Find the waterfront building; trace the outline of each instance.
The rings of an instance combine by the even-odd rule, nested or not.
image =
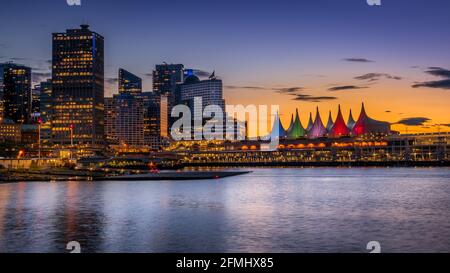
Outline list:
[[[119,144],[118,137],[117,139],[115,127],[116,123],[116,118],[117,114],[113,97],[105,97],[104,102],[105,112],[105,135],[107,144],[111,145],[115,145]]]
[[[352,134],[356,136],[360,135],[373,134],[384,134],[386,135],[391,133],[390,124],[391,123],[386,122],[378,121],[371,118],[366,114],[364,103],[363,102],[360,115],[353,128],[352,129]]]
[[[0,64],[0,124],[3,120],[4,112],[4,106],[3,91],[4,87],[3,82],[3,66],[4,65]]]
[[[180,102],[186,104],[191,107],[191,112],[194,113],[193,104],[195,98],[202,98],[202,112],[205,107],[209,105],[216,105],[220,107],[225,111],[225,102],[223,98],[223,85],[222,80],[212,77],[206,80],[201,80],[196,76],[192,74],[188,76],[184,82],[180,87]]]
[[[21,127],[21,144],[38,144],[39,140],[39,125],[35,124],[22,124]]]
[[[55,144],[68,145],[72,143],[76,145],[84,145],[88,147],[101,147],[104,143],[105,134],[104,129],[104,38],[99,34],[90,30],[88,25],[81,25],[81,29],[70,29],[65,32],[53,34],[52,85],[53,110],[52,115],[52,140]]]
[[[144,109],[143,102],[142,98],[134,96],[129,93],[123,93],[114,97],[113,101],[114,107],[114,112],[116,113],[114,131],[115,129],[115,139],[117,139],[121,145],[126,145],[139,146],[144,145]]]
[[[14,123],[12,120],[8,119],[3,119],[3,120],[0,124],[0,142],[6,142],[19,143],[21,140],[21,124]]]
[[[184,82],[184,64],[169,64],[163,63],[165,64],[160,64],[155,66],[155,70],[153,72],[153,92],[170,96],[173,95],[176,89],[176,85]]]
[[[311,128],[308,132],[308,137],[312,139],[317,138],[321,138],[327,135],[327,130],[323,124],[323,123],[320,116],[319,109],[318,107],[317,107],[315,120]]]
[[[171,118],[171,113],[172,109],[175,105],[179,104],[177,93],[178,93],[177,89],[179,85],[184,83],[185,75],[185,70],[183,64],[170,64],[164,63],[155,66],[155,70],[153,72],[153,91],[156,95],[160,96],[164,96],[163,100],[167,99],[167,109],[163,109],[164,112],[167,113],[167,117],[163,118],[167,120],[167,128],[163,128],[163,131],[169,131],[169,129],[175,120]],[[166,107],[165,104],[161,106]]]
[[[338,109],[338,113],[335,121],[330,131],[329,132],[329,136],[332,137],[339,137],[346,136],[350,135],[350,130],[347,126],[343,118],[340,105],[339,105]]]
[[[191,112],[193,125],[195,120],[201,120],[202,122],[201,127],[210,119],[203,118],[203,112],[207,106],[213,105],[218,106],[223,110],[222,115],[222,120],[223,124],[217,124],[215,128],[218,132],[217,137],[225,137],[225,129],[227,117],[225,110],[225,101],[223,98],[223,85],[222,81],[213,75],[205,80],[200,80],[197,76],[192,73],[190,73],[186,78],[183,84],[179,86],[179,102],[188,106]],[[201,109],[195,109],[195,100],[201,98]],[[199,131],[200,128],[195,129],[192,125],[192,131]]]
[[[42,143],[47,144],[51,141],[51,132],[52,110],[53,106],[52,97],[52,87],[51,78],[46,81],[40,83],[40,115],[41,135],[41,139]]]
[[[142,79],[139,77],[126,70],[121,68],[119,71],[118,81],[119,87],[119,94],[125,93],[134,94],[138,94],[142,93]]]
[[[161,149],[162,146],[165,146],[168,140],[168,112],[167,114],[168,106],[168,99],[167,95],[161,94],[154,92],[144,92],[139,95],[142,99],[143,106],[144,110],[143,127],[144,135],[144,143],[152,149],[157,150]]]
[[[38,117],[40,113],[40,104],[41,90],[41,86],[42,85],[38,84],[34,86],[32,90],[32,102],[31,113],[32,117]]]
[[[0,65],[0,78],[2,78],[1,88],[3,101],[3,118],[11,120],[16,123],[20,123],[21,124],[30,122],[31,116],[32,106],[31,83],[31,68],[25,66],[12,63],[5,63]]]
[[[167,150],[179,156],[187,164],[193,166],[292,166],[342,166],[356,165],[365,166],[372,165],[377,166],[419,164],[430,165],[449,164],[450,158],[450,133],[433,133],[429,134],[374,136],[368,136],[310,139],[305,138],[295,140],[281,139],[277,149],[273,151],[265,151],[261,149],[262,141],[201,141],[197,142],[191,141],[174,142]]]

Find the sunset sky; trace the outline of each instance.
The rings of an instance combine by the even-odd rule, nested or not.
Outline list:
[[[116,93],[117,70],[121,67],[143,77],[145,90],[151,90],[151,71],[156,63],[183,63],[186,67],[205,72],[215,72],[224,82],[226,104],[280,104],[282,120],[286,125],[296,107],[300,108],[303,125],[306,125],[309,113],[319,106],[325,124],[330,109],[335,117],[339,103],[342,107],[346,118],[351,107],[356,119],[359,113],[361,102],[365,102],[368,114],[373,118],[399,124],[394,125],[394,129],[406,132],[433,131],[450,131],[450,0],[382,0],[382,6],[368,6],[365,0],[308,0],[302,1],[228,0],[224,1],[210,0],[172,1],[130,0],[124,1],[82,0],[82,7],[69,7],[64,0],[7,0],[1,2],[0,15],[0,62],[13,61],[30,66],[34,69],[34,82],[50,77],[51,33],[77,27],[82,23],[89,23],[92,29],[105,37],[106,95]]]

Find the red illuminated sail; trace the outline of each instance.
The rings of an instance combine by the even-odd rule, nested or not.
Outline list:
[[[337,117],[333,126],[330,132],[330,136],[333,137],[339,137],[347,135],[351,134],[350,133],[350,131],[345,122],[342,114],[340,104],[339,107]]]

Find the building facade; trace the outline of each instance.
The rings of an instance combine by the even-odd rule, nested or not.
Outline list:
[[[52,111],[53,107],[52,96],[52,84],[50,79],[40,83],[40,115],[41,135],[41,139],[42,143],[46,144],[50,143],[51,139],[51,131]]]
[[[107,125],[107,139],[111,141],[114,144],[137,146],[141,146],[144,145],[144,107],[142,98],[128,93],[122,93],[113,97],[112,99],[108,98],[106,102],[107,106],[106,110],[107,116],[106,115]]]
[[[144,143],[148,146],[153,149],[158,150],[163,146],[167,139],[168,135],[168,97],[165,95],[153,92],[143,92],[140,96],[142,100],[144,108]]]
[[[24,124],[29,122],[31,117],[32,104],[31,83],[31,68],[25,66],[12,63],[0,64],[0,76],[2,79],[2,83],[0,83],[2,87],[3,107],[3,118],[11,120],[16,123]]]
[[[53,110],[52,115],[52,141],[56,144],[63,145],[74,144],[90,146],[99,146],[104,145],[104,37],[90,30],[88,25],[81,25],[81,29],[70,29],[63,33],[53,33],[52,86]]]
[[[118,81],[119,87],[119,92],[120,94],[125,93],[134,94],[138,94],[142,93],[142,79],[135,75],[123,69],[119,69]]]

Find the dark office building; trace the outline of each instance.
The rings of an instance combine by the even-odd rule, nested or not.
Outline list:
[[[40,104],[41,88],[40,84],[36,85],[35,85],[32,90],[32,104],[31,111],[32,119],[38,117],[40,112]]]
[[[71,143],[71,128],[73,128],[73,144],[81,144],[89,146],[96,146],[104,144],[104,37],[90,30],[88,25],[81,25],[81,29],[71,29],[63,33],[53,33],[53,51],[52,92],[53,104],[52,119],[52,141],[56,144],[66,145]]]
[[[161,146],[164,146],[168,136],[168,128],[167,130],[168,122],[167,118],[168,116],[167,110],[168,108],[167,96],[158,94],[154,92],[144,92],[137,96],[143,99],[142,100],[144,111],[144,117],[143,121],[144,135],[144,144],[149,146],[154,149],[160,149]]]
[[[165,96],[167,99],[167,109],[163,110],[167,113],[168,129],[171,125],[175,120],[170,117],[171,111],[173,107],[177,104],[177,97],[176,92],[178,84],[182,84],[184,81],[184,64],[165,64],[156,65],[155,69],[153,72],[153,93]]]
[[[40,111],[41,133],[41,138],[43,143],[48,143],[51,139],[51,125],[52,115],[51,117],[52,111],[52,84],[50,79],[40,83]]]
[[[27,123],[30,121],[32,104],[31,85],[31,68],[24,66],[11,63],[0,64],[0,76],[2,79],[2,83],[0,83],[2,87],[3,107],[3,118],[11,120],[16,123]]]
[[[155,69],[153,72],[153,92],[166,95],[171,95],[175,91],[176,85],[184,82],[184,65],[180,64],[162,64],[160,65],[156,65]]]
[[[119,75],[118,79],[119,87],[119,92],[120,94],[125,93],[134,94],[138,94],[142,92],[142,79],[135,75],[123,69],[119,69]]]

